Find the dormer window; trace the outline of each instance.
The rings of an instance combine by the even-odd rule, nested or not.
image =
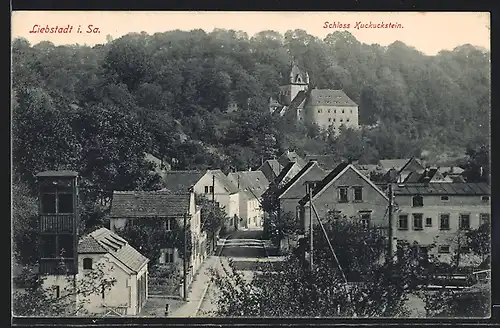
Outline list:
[[[481,200],[484,202],[488,202],[490,199],[490,197],[488,196],[481,196]]]

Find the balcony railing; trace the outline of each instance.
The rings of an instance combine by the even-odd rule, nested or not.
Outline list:
[[[41,259],[39,265],[39,269],[41,274],[62,275],[74,274],[78,272],[76,266],[74,259],[68,258],[63,259]]]
[[[62,215],[59,214],[55,215],[40,215],[39,228],[41,233],[46,232],[65,232],[70,233],[74,232],[74,216],[70,214],[71,215]]]

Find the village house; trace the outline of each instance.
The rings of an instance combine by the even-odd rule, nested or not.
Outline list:
[[[184,221],[191,233],[192,241],[191,256],[187,261],[189,269],[186,280],[189,285],[207,255],[207,234],[201,231],[201,210],[196,204],[194,191],[174,193],[169,191],[114,191],[113,198],[109,219],[111,230],[116,231],[124,227],[128,224],[150,224],[160,228],[167,232],[174,231],[178,229],[184,230]],[[173,240],[166,240],[164,246],[160,250],[160,257],[153,262],[159,265],[177,267],[181,267],[184,263],[179,247]]]
[[[437,168],[427,167],[424,171],[420,173],[416,172],[410,172],[406,177],[403,182],[404,184],[417,183],[423,183],[446,182],[454,182],[451,178],[442,174]]]
[[[287,150],[278,158],[278,162],[284,167],[288,164],[292,162],[297,162],[298,164],[301,168],[305,166],[306,162],[294,151]]]
[[[387,230],[389,223],[387,212],[389,201],[387,195],[352,164],[345,163],[341,163],[336,168],[320,181],[315,183],[311,192],[312,202],[321,221],[326,218],[354,220],[362,226],[368,228],[378,227]],[[317,224],[318,220],[314,211],[311,213],[311,205],[309,194],[304,194],[303,198],[299,201],[300,207],[300,221],[304,232],[309,231],[310,227],[309,217],[312,217],[313,222],[313,226]]]
[[[271,182],[275,180],[280,173],[282,171],[283,167],[276,159],[267,159],[257,170],[262,172],[265,176],[267,180]]]
[[[243,220],[243,227],[248,228],[258,228],[262,227],[264,214],[261,206],[262,196],[269,186],[269,182],[262,171],[241,171],[239,172],[232,172],[228,174],[228,177],[234,185],[236,185],[240,193],[239,201],[240,199],[240,216]]]
[[[225,227],[229,232],[237,228],[239,224],[239,209],[240,205],[239,196],[239,190],[228,178],[221,170],[207,170],[205,171],[170,171],[165,175],[164,182],[165,189],[176,191],[186,190],[191,187],[196,195],[204,195],[208,200],[213,200],[216,206],[224,209],[228,218]]]
[[[405,240],[411,243],[418,243],[423,251],[427,251],[430,244],[437,245],[431,252],[437,255],[442,262],[450,262],[455,254],[460,253],[460,266],[471,266],[478,265],[482,259],[473,255],[464,243],[463,233],[471,229],[476,229],[483,223],[489,223],[491,214],[490,187],[487,183],[458,183],[440,182],[436,183],[408,184],[394,185],[394,201],[395,205],[394,220],[394,237],[399,240]]]
[[[81,238],[78,245],[78,251],[79,257],[78,261],[79,275],[82,279],[90,279],[85,276],[93,270],[102,270],[105,279],[115,278],[116,282],[109,290],[104,290],[100,293],[86,296],[79,296],[79,300],[82,304],[83,308],[92,314],[117,315],[121,316],[138,315],[148,299],[148,259],[142,255],[125,240],[116,234],[105,228],[100,228]]]
[[[358,118],[358,105],[347,96],[343,90],[319,89],[310,87],[310,82],[308,73],[294,62],[291,68],[290,74],[286,85],[280,86],[280,91],[276,99],[270,97],[269,106],[271,113],[285,117],[292,122],[303,122],[311,124],[316,124],[322,129],[326,129],[331,128],[336,134],[342,125],[346,127],[357,129],[359,127]]]
[[[297,218],[299,209],[299,202],[308,191],[308,186],[305,181],[321,181],[326,176],[326,172],[314,161],[310,161],[296,174],[291,179],[274,192],[274,197],[278,211],[278,215],[277,219],[279,222],[282,218],[282,215],[290,215],[295,219]],[[279,249],[286,250],[294,246],[294,242],[296,242],[296,236],[285,236]]]

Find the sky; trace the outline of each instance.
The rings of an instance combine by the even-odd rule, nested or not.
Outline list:
[[[274,30],[284,34],[287,30],[302,29],[310,34],[323,39],[327,35],[338,30],[347,30],[355,36],[358,41],[369,44],[377,43],[386,46],[398,40],[428,55],[434,55],[443,50],[451,50],[460,45],[470,44],[490,50],[490,13],[486,12],[200,12],[192,11],[186,12],[178,11],[144,12],[130,11],[126,12],[108,11],[16,11],[12,13],[12,38],[23,37],[34,44],[44,41],[50,41],[57,45],[69,44],[92,45],[105,43],[107,34],[117,38],[131,32],[144,32],[151,34],[177,29],[187,31],[200,28],[210,33],[214,28],[240,30],[251,36],[263,30]],[[36,24],[40,27],[73,27],[70,33],[30,33]],[[342,24],[341,28],[334,26],[325,28],[326,21],[330,24]],[[372,23],[377,28],[357,28]],[[384,27],[380,24],[393,24],[396,28]],[[87,33],[89,25],[92,25],[92,33]]]

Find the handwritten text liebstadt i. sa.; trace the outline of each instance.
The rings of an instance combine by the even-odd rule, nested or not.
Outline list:
[[[326,21],[323,26],[323,28],[342,29],[348,29],[352,28],[356,29],[377,28],[385,29],[383,28],[396,29],[403,28],[403,25],[399,23],[394,23],[378,22],[374,23],[370,21],[371,22],[364,22],[358,21],[353,24],[349,23],[336,22],[332,22]]]
[[[54,26],[34,24],[32,29],[29,33],[61,34],[80,33],[93,33],[97,34],[100,33],[100,29],[97,27],[91,24],[84,28],[80,25],[75,29],[73,25],[69,25],[60,26],[58,25]]]

